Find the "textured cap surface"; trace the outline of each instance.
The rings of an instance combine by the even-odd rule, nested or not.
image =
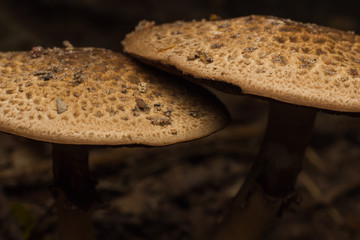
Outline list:
[[[6,132],[38,140],[56,143],[106,145],[139,144],[156,146],[191,140],[208,135],[224,127],[228,121],[228,114],[223,105],[209,92],[193,84],[176,80],[173,76],[141,66],[132,60],[118,53],[103,49],[88,48],[46,49],[37,46],[30,52],[14,52],[0,53],[0,130]]]
[[[266,16],[248,16],[228,20],[206,21],[178,22],[156,26],[149,22],[141,22],[134,32],[128,34],[123,42],[124,50],[133,56],[166,66],[173,66],[184,73],[200,79],[208,79],[224,82],[241,88],[242,93],[256,95],[294,104],[345,112],[360,112],[360,37],[351,32],[346,32],[312,24],[305,24],[289,20]]]

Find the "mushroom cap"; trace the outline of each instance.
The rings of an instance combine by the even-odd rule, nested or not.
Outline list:
[[[353,33],[320,26],[313,24],[306,24],[286,19],[282,19],[270,16],[261,16],[254,15],[232,19],[215,21],[198,21],[184,22],[180,21],[156,26],[149,22],[140,22],[135,31],[127,35],[122,43],[126,52],[138,58],[163,68],[174,69],[199,80],[211,80],[216,83],[224,83],[216,85],[221,91],[225,82],[233,90],[240,88],[242,93],[254,95],[294,104],[341,112],[360,112],[360,36]]]
[[[88,48],[44,49],[35,46],[31,52],[10,52],[0,53],[0,131],[18,135],[37,140],[55,143],[72,144],[105,145],[140,145],[158,146],[196,139],[210,134],[224,127],[229,121],[228,112],[219,100],[206,90],[194,84],[178,80],[173,76],[144,66],[119,53],[104,49]]]

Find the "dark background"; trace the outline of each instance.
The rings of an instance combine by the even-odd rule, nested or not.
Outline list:
[[[304,22],[310,22],[352,31],[359,33],[360,14],[355,1],[307,0],[298,1],[280,0],[254,0],[244,1],[222,0],[202,0],[198,1],[190,0],[172,1],[162,0],[158,1],[146,0],[117,1],[112,0],[0,0],[0,50],[26,50],[35,45],[42,45],[46,47],[61,46],[64,39],[68,40],[76,46],[90,46],[103,47],[115,50],[121,51],[120,42],[126,33],[132,31],[135,25],[142,19],[153,20],[159,23],[181,20],[187,20],[207,18],[212,14],[216,14],[224,18],[236,17],[254,14],[272,15]]]

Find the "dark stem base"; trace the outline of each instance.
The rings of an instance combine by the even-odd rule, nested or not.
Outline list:
[[[270,109],[266,133],[256,162],[254,166],[255,176],[255,180],[261,187],[268,196],[280,198],[284,197],[293,192],[297,177],[302,168],[304,153],[310,139],[313,126],[316,114],[315,110],[282,103],[276,103],[274,102],[270,104]]]
[[[253,240],[260,239],[278,214],[285,205],[294,200],[294,188],[297,177],[302,168],[302,163],[305,150],[310,138],[316,114],[315,110],[278,102],[270,102],[270,108],[267,129],[262,145],[257,158],[245,182],[237,195],[233,204],[228,213],[212,235],[207,239],[218,240],[236,240],[240,239]]]
[[[52,192],[55,199],[58,211],[58,219],[60,239],[63,240],[93,240],[95,239],[93,231],[91,216],[92,211],[96,203],[96,193],[94,185],[90,175],[88,161],[88,150],[86,146],[65,145],[57,144],[53,144],[52,156],[53,160],[53,166],[54,182]]]

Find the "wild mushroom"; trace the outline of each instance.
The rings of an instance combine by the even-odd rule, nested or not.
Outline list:
[[[270,110],[267,129],[260,152],[254,165],[233,206],[216,233],[210,239],[259,239],[267,226],[286,204],[294,199],[294,186],[298,174],[301,170],[304,151],[309,139],[317,110],[350,114],[360,113],[360,37],[352,32],[346,32],[313,24],[306,24],[274,17],[253,15],[228,20],[179,22],[160,25],[149,24],[127,35],[122,43],[126,52],[143,61],[171,72],[184,74],[191,80],[210,85],[220,90],[238,94],[249,94],[270,100]]]
[[[69,47],[65,49],[57,48],[44,49],[36,46],[31,52],[12,52],[0,53],[0,131],[42,141],[52,143],[52,151],[54,182],[53,192],[58,210],[60,238],[68,240],[94,239],[91,220],[91,213],[96,202],[95,188],[90,176],[88,164],[89,145],[103,145],[122,146],[131,145],[162,146],[204,137],[224,127],[229,120],[227,110],[211,93],[191,83],[185,84],[162,72],[158,72],[141,65],[122,55],[105,49]]]

